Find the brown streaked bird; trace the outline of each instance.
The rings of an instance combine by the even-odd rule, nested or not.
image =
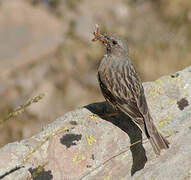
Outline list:
[[[140,79],[136,71],[129,58],[128,45],[126,41],[120,37],[116,35],[104,35],[100,34],[98,26],[94,34],[95,38],[91,41],[96,41],[98,40],[102,42],[106,48],[107,52],[102,59],[98,68],[98,79],[99,83],[102,93],[108,103],[112,105],[116,112],[122,112],[129,116],[138,127],[145,133],[151,144],[155,153],[159,156],[162,149],[169,149],[169,143],[158,131],[153,122],[153,120],[150,114],[145,96],[143,87]]]

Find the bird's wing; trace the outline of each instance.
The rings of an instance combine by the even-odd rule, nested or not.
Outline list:
[[[138,95],[142,94],[142,90],[144,96],[144,91],[137,74],[133,66],[129,66],[129,64],[122,64],[124,65],[120,67],[120,66],[116,67],[115,71],[109,68],[103,73],[98,71],[98,78],[102,92],[104,96],[112,105],[116,107],[123,112],[127,114],[132,118],[135,119],[143,119],[142,110],[143,108],[144,112],[146,112],[146,108],[144,111],[144,105],[146,101],[144,97]],[[142,124],[144,124],[144,121],[142,120]],[[131,68],[133,69],[129,69],[129,67]]]

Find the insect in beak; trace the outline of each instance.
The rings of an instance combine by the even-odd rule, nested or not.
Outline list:
[[[96,29],[93,33],[94,37],[92,40],[94,42],[98,40],[102,42],[103,44],[107,46],[108,44],[108,42],[105,36],[101,34],[100,35],[100,30],[98,25],[96,25]]]

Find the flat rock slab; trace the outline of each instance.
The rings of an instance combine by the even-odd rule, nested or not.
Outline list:
[[[152,150],[151,145],[135,124],[125,114],[120,114],[114,117],[103,119],[98,116],[99,113],[112,111],[111,107],[106,103],[95,103],[68,113],[59,118],[52,123],[47,125],[40,133],[28,139],[23,140],[20,142],[11,143],[0,149],[0,178],[9,179],[21,180],[29,178],[44,180],[56,179],[57,180],[76,180],[80,179],[89,180],[114,180],[139,179],[143,180],[154,179],[172,180],[187,179],[191,179],[191,105],[191,66],[184,70],[168,76],[165,76],[155,81],[144,84],[145,91],[150,109],[158,129],[166,136],[171,143],[169,150],[163,151],[159,157],[156,157]]]
[[[0,68],[1,76],[2,76],[16,69],[22,65],[38,59],[41,57],[52,53],[62,41],[62,29],[61,22],[55,17],[49,13],[42,9],[38,7],[34,7],[27,3],[23,1],[18,0],[16,1],[2,1],[0,8]]]

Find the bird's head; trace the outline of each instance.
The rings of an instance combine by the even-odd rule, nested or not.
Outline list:
[[[96,41],[98,40],[103,43],[106,48],[108,54],[114,54],[118,55],[123,54],[128,54],[128,46],[126,41],[119,36],[117,35],[111,34],[113,35],[102,35],[99,31],[99,27],[97,27],[95,32],[93,33],[95,37],[94,36],[94,40],[93,38],[92,41]]]

